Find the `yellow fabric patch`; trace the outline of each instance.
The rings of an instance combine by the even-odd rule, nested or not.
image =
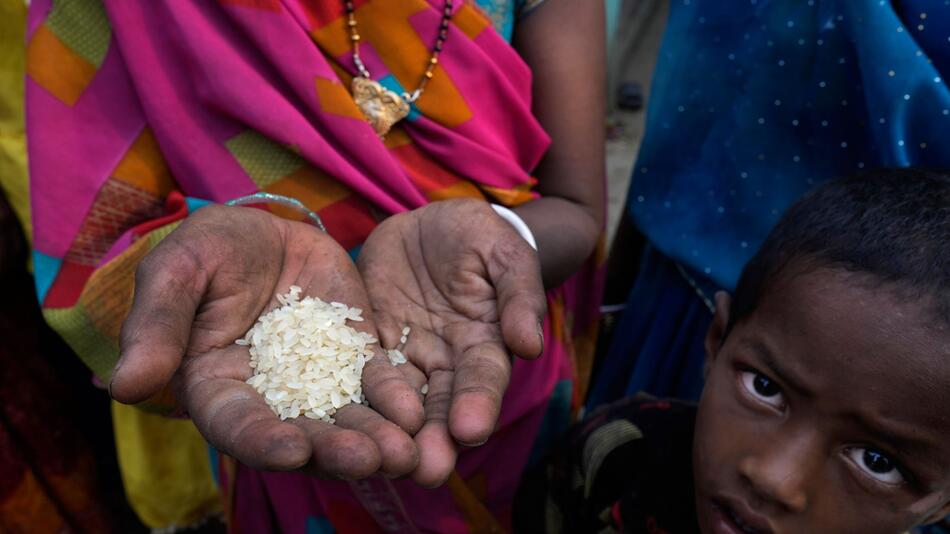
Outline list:
[[[304,159],[282,145],[253,130],[248,130],[226,141],[225,145],[248,175],[260,189],[264,189],[275,182],[293,173],[304,165]]]
[[[48,15],[44,25],[61,39],[64,44],[77,54],[81,56],[96,67],[100,67],[107,53],[111,37],[111,26],[101,0],[53,0],[53,6]]]
[[[0,0],[0,186],[24,230],[28,243],[32,243],[32,232],[28,186],[26,144],[24,130],[24,112],[23,105],[24,89],[23,78],[25,70],[24,37],[26,22],[26,8],[23,2],[18,0]]]
[[[128,501],[141,520],[150,528],[156,529],[195,524],[208,516],[221,510],[219,494],[212,475],[207,444],[189,419],[170,419],[112,401],[112,412],[118,460]]]
[[[75,104],[85,89],[96,75],[96,66],[74,52],[44,25],[39,27],[33,35],[27,47],[27,62],[26,71],[28,76],[58,99],[71,106]]]
[[[130,147],[111,175],[115,178],[161,198],[167,196],[175,186],[173,178],[153,134],[149,128],[145,128]]]

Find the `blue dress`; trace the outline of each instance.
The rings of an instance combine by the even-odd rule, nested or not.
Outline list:
[[[727,3],[708,0],[673,0],[649,103],[646,133],[633,173],[627,208],[630,217],[649,242],[640,271],[587,404],[592,406],[642,390],[658,395],[697,398],[702,386],[703,338],[711,317],[712,293],[717,289],[733,289],[743,267],[787,207],[808,189],[823,181],[880,166],[950,167],[950,94],[946,80],[950,75],[950,0],[745,0]]]

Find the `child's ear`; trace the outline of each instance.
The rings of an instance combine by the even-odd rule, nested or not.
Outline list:
[[[731,302],[731,297],[726,291],[718,291],[715,295],[715,309],[714,316],[706,335],[704,345],[706,356],[704,374],[707,375],[712,364],[716,358],[722,346],[726,333],[726,329],[729,322],[729,310]]]

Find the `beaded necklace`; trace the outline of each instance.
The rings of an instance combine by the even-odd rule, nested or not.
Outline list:
[[[385,88],[378,82],[374,80],[361,58],[359,52],[360,37],[353,0],[345,0],[346,22],[353,48],[353,60],[359,72],[353,79],[351,87],[354,100],[363,114],[379,136],[383,138],[392,126],[407,116],[410,110],[410,104],[418,99],[433,76],[434,71],[439,62],[439,57],[447,37],[453,9],[453,0],[446,0],[437,38],[418,86],[414,91],[398,94]]]

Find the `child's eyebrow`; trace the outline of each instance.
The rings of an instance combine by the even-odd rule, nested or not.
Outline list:
[[[941,442],[938,435],[926,436],[926,430],[918,426],[905,425],[899,429],[900,423],[895,423],[889,428],[887,423],[878,420],[872,416],[859,412],[851,412],[845,416],[854,422],[869,434],[878,440],[902,452],[924,453],[928,456],[939,457],[937,453]]]
[[[803,380],[780,363],[780,360],[763,340],[756,338],[748,338],[743,340],[743,344],[756,353],[759,358],[769,370],[773,377],[778,379],[784,383],[791,389],[805,397],[813,397],[813,391],[805,385]]]

